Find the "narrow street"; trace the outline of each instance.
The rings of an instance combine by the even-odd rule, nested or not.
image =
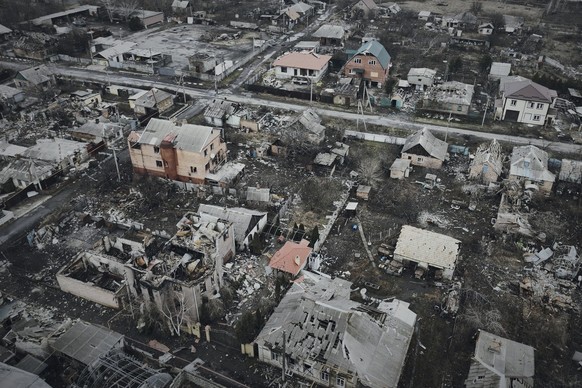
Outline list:
[[[466,136],[473,136],[480,139],[489,140],[495,139],[516,145],[529,144],[555,151],[569,153],[582,153],[582,145],[570,143],[552,142],[547,140],[490,133],[460,128],[418,123],[396,119],[386,116],[365,114],[364,118],[367,123],[386,126],[410,131],[411,133],[425,127],[433,131],[443,134]],[[54,65],[55,72],[63,77],[71,79],[98,82],[105,84],[115,83],[120,85],[150,88],[154,87],[175,92],[184,92],[192,98],[214,98],[216,95],[214,91],[181,86],[159,80],[153,80],[143,77],[124,75],[113,73],[104,74],[100,72]],[[299,111],[309,107],[309,103],[298,100],[291,102],[284,102],[257,97],[249,92],[234,92],[224,91],[219,91],[218,95],[230,101],[241,103],[295,111]],[[356,113],[323,108],[315,108],[316,112],[322,116],[327,117],[339,118],[352,121],[362,120],[362,116]]]

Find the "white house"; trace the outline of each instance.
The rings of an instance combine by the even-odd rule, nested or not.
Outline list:
[[[425,68],[411,68],[408,74],[407,79],[409,84],[415,86],[416,90],[424,90],[429,87],[433,85],[436,74],[436,70]]]
[[[494,28],[493,24],[488,22],[489,23],[485,23],[478,26],[478,33],[482,35],[490,35],[493,33],[494,29]]]
[[[314,82],[318,82],[324,75],[327,71],[331,56],[327,55],[321,55],[311,52],[292,52],[283,55],[274,61],[273,66],[275,69],[276,78],[285,79],[296,77],[301,78],[307,78]]]
[[[503,120],[536,125],[545,125],[551,117],[549,110],[553,101],[557,96],[557,91],[549,89],[530,80],[526,79],[515,81],[512,77],[507,77],[501,81],[500,86],[501,100],[497,105],[496,118]]]

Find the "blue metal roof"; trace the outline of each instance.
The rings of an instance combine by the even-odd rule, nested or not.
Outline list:
[[[377,58],[384,69],[388,68],[391,58],[389,54],[382,44],[377,41],[373,40],[363,44],[356,52],[354,56],[361,55],[372,55]],[[353,58],[353,56],[350,59]]]

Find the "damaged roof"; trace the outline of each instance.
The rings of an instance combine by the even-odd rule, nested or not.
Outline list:
[[[341,39],[345,36],[345,31],[342,26],[326,24],[321,26],[316,32],[312,34],[313,37],[322,38],[328,38]]]
[[[470,105],[471,103],[474,91],[474,86],[470,84],[467,84],[455,81],[449,81],[432,87],[428,90],[424,97],[427,100],[432,100],[440,103],[449,104]]]
[[[44,65],[31,68],[20,71],[17,76],[22,79],[29,82],[34,85],[39,85],[52,80],[53,74],[52,70]]]
[[[412,335],[417,315],[408,309],[408,304],[398,300],[383,302],[375,309],[350,300],[351,282],[338,278],[333,279],[316,275],[307,271],[302,282],[294,283],[274,312],[255,341],[259,346],[280,354],[283,350],[283,331],[286,332],[286,354],[296,362],[287,366],[292,370],[294,367],[303,368],[304,363],[314,364],[313,370],[325,370],[326,367],[333,368],[341,374],[355,375],[363,386],[378,387],[397,387]]]
[[[142,106],[146,108],[153,108],[160,102],[165,100],[169,98],[173,98],[173,95],[162,90],[156,88],[152,88],[152,89],[142,94],[134,101],[137,106]]]
[[[37,177],[42,177],[50,173],[55,167],[52,163],[40,160],[22,159],[18,159],[13,161],[5,168],[0,173],[0,183],[4,183],[11,179],[16,179],[25,182],[32,182],[37,180]]]
[[[199,207],[198,212],[212,215],[220,219],[226,220],[234,224],[235,239],[239,244],[243,243],[248,234],[267,213],[239,207],[233,208],[228,208],[206,204],[201,204]]]
[[[387,69],[390,63],[391,58],[389,54],[383,45],[376,40],[372,40],[361,45],[360,47],[348,62],[358,55],[370,55],[376,57],[380,63],[383,69]]]
[[[0,381],[2,381],[2,385],[8,387],[16,387],[39,388],[51,388],[51,386],[35,374],[30,373],[23,370],[19,368],[11,366],[2,362],[0,365]]]
[[[22,154],[23,157],[28,158],[51,162],[60,162],[66,158],[73,155],[86,152],[88,143],[80,142],[59,138],[54,138],[52,139],[37,139],[36,144],[25,150]]]
[[[409,225],[403,225],[399,236],[394,254],[412,262],[425,263],[436,268],[447,269],[454,269],[459,252],[460,241],[445,235],[414,227]]]
[[[20,155],[28,148],[8,143],[8,142],[0,141],[0,156],[13,157],[17,157],[15,156]]]
[[[487,332],[479,329],[479,334],[475,348],[475,353],[468,377],[465,382],[467,387],[472,388],[489,386],[494,387],[501,387],[510,386],[509,382],[509,378],[518,378],[524,380],[524,386],[533,386],[533,377],[535,372],[534,365],[534,348]],[[489,385],[484,383],[489,382]]]
[[[427,68],[411,68],[408,73],[408,77],[423,77],[434,78],[436,74],[436,70],[431,69]]]
[[[476,165],[482,165],[487,164],[495,173],[499,175],[501,174],[503,165],[502,160],[501,147],[499,143],[495,138],[488,144],[483,144],[479,146],[475,154],[473,161],[471,162],[471,166]]]
[[[298,243],[289,240],[274,254],[269,263],[269,267],[285,272],[296,275],[304,268],[308,258],[312,251],[312,248],[308,246],[310,241],[302,240]]]
[[[424,128],[423,129],[410,136],[407,138],[402,150],[402,153],[404,153],[416,146],[421,146],[430,156],[440,160],[444,161],[446,157],[448,147],[447,143],[441,140],[436,138],[428,129]]]
[[[0,24],[0,35],[7,34],[11,32],[13,31],[7,27],[4,27],[6,26]]]
[[[514,147],[511,157],[511,164],[509,174],[511,176],[523,177],[535,181],[540,181],[555,182],[555,175],[548,170],[548,153],[532,145],[525,146]]]
[[[213,134],[219,133],[220,131],[211,127],[189,124],[177,125],[171,121],[154,118],[148,122],[148,124],[141,134],[137,132],[132,132],[127,140],[137,144],[146,144],[154,146],[159,146],[164,141],[171,142],[177,149],[201,153],[214,139]]]
[[[298,68],[312,70],[321,70],[327,66],[332,57],[329,55],[322,55],[311,52],[291,52],[280,57],[273,62],[273,66],[289,67],[294,68]]]
[[[117,347],[121,347],[124,336],[118,333],[105,328],[88,323],[80,320],[56,340],[52,346],[56,350],[86,365],[91,364],[102,355]]]
[[[325,126],[321,125],[321,119],[319,115],[315,111],[311,109],[306,109],[308,110],[303,111],[300,116],[298,121],[310,132],[317,135],[321,135],[325,130]]]
[[[0,99],[10,99],[19,94],[24,92],[22,90],[5,85],[0,85]]]

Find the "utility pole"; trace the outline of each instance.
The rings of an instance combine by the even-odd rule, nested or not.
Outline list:
[[[285,356],[286,350],[286,332],[287,331],[283,330],[283,345],[282,364],[282,381],[285,382],[286,374],[285,366],[286,354]]]
[[[115,164],[118,178],[118,182],[122,181],[121,180],[120,176],[120,172],[118,164],[118,160],[116,155],[116,151],[115,147],[112,147]]]
[[[489,94],[487,94],[487,100],[485,109],[483,117],[481,126],[483,127],[487,112],[489,103]]]

